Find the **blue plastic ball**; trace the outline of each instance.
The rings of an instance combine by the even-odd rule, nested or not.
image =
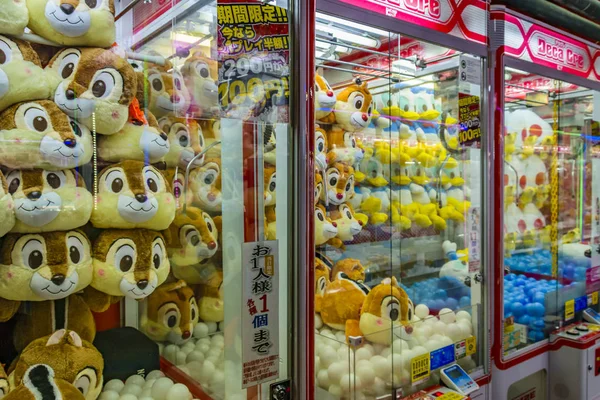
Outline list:
[[[530,323],[531,319],[532,318],[528,315],[522,315],[522,316],[517,318],[516,322],[520,324],[527,325]]]
[[[511,308],[513,315],[518,318],[525,314],[526,311],[525,308],[521,302],[514,302],[513,304],[512,302]]]
[[[448,296],[447,291],[443,289],[439,289],[437,290],[436,290],[434,295],[434,299],[439,300],[446,300]]]
[[[446,301],[446,307],[451,309],[452,310],[456,310],[458,307],[459,301],[454,298],[448,298]]]
[[[434,301],[434,305],[433,309],[437,310],[441,310],[441,309],[445,308],[445,301],[440,299]]]

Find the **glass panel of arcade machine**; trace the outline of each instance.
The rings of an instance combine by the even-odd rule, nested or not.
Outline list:
[[[139,305],[139,319],[134,323],[149,337],[158,342],[163,360],[168,369],[177,368],[188,384],[216,399],[246,397],[242,385],[256,392],[255,379],[264,382],[287,378],[288,329],[287,250],[288,192],[288,108],[287,74],[288,50],[286,9],[266,4],[259,12],[276,12],[279,20],[259,32],[249,23],[244,28],[255,32],[254,39],[266,44],[270,38],[271,46],[256,53],[233,54],[224,26],[235,26],[236,20],[225,21],[220,25],[219,15],[234,15],[217,9],[223,5],[213,1],[194,4],[135,51],[141,54],[166,58],[166,66],[156,65],[149,61],[131,61],[144,79],[142,104],[156,117],[159,126],[168,137],[170,148],[164,159],[167,176],[172,187],[177,209],[174,221],[164,232],[171,269],[170,277]],[[270,325],[258,324],[256,331],[242,333],[240,319],[247,300],[242,301],[242,257],[242,242],[270,240],[279,242],[278,268],[262,275],[265,300],[251,309],[245,308],[245,314],[252,315],[270,311]],[[261,198],[255,204],[264,209],[252,223],[258,233],[254,236],[245,229],[244,203],[248,197]],[[277,348],[278,353],[258,376],[259,367],[249,368],[252,377],[241,376],[247,370],[241,366],[251,357],[265,361],[264,353]],[[250,188],[245,186],[246,173],[255,173],[261,182]],[[252,55],[252,71],[241,71]],[[260,142],[247,142],[254,132],[261,136]],[[231,67],[225,75],[217,70],[220,64]]]
[[[479,124],[480,86],[476,84],[463,85],[459,91],[458,72],[459,60],[468,60],[456,51],[352,22],[317,14],[315,103],[316,125],[315,237],[316,385],[321,396],[347,397],[351,393],[371,398],[401,392],[409,394],[439,382],[438,368],[456,361],[469,372],[475,372],[484,365],[479,348],[482,337],[480,266],[481,254],[481,178]],[[468,61],[480,68],[479,58],[469,57]],[[459,103],[462,107],[462,130],[459,122]],[[464,351],[455,355],[455,344]],[[431,361],[430,369],[424,367],[424,360]]]
[[[600,172],[597,157],[597,125],[592,122],[594,99],[599,94],[584,87],[507,67],[505,77],[504,231],[505,268],[504,285],[504,353],[508,354],[546,339],[551,332],[565,325],[582,319],[582,311],[589,306],[597,307],[597,292],[600,288],[597,276],[598,258],[596,248],[598,244],[598,230],[595,216],[600,205],[591,199],[599,197],[597,183]]]

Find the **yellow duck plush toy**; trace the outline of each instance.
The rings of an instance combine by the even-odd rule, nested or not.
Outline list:
[[[426,158],[427,161],[423,164],[416,162],[409,168],[411,179],[410,189],[412,194],[413,201],[419,205],[420,213],[428,217],[431,221],[435,229],[441,231],[446,229],[446,221],[438,215],[437,207],[432,203],[432,199],[429,197],[428,188],[431,182],[430,178],[427,174],[427,169],[434,167],[430,163],[431,159]]]
[[[394,200],[395,208],[399,210],[400,227],[404,229],[409,229],[413,222],[420,227],[426,227],[431,226],[432,222],[423,209],[413,196],[414,188],[413,176],[411,162],[404,159],[400,159],[393,164],[395,173],[392,179],[397,186],[394,186],[392,191]]]

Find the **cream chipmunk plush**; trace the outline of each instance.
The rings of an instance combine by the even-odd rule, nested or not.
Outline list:
[[[8,191],[12,195],[14,202],[16,221],[12,232],[28,233],[62,231],[73,229],[84,225],[89,221],[92,210],[93,199],[91,194],[86,188],[82,178],[74,170],[54,171],[36,169],[32,170],[12,170],[7,175]]]
[[[124,161],[120,163],[111,165],[99,173],[98,184],[99,189],[96,201],[96,207],[92,213],[91,221],[95,228],[114,228],[123,229],[142,228],[158,230],[166,229],[171,223],[175,217],[176,203],[169,184],[159,170],[154,167],[139,161]]]
[[[209,116],[218,115],[219,111],[217,81],[218,83],[218,65],[217,61],[204,56],[201,52],[197,51],[192,54],[185,62],[181,70],[185,83],[191,95],[192,111],[198,116]]]
[[[10,168],[43,168],[51,170],[67,169],[72,168],[88,163],[92,157],[92,137],[90,131],[84,126],[71,119],[58,108],[54,102],[46,100],[19,103],[8,108],[0,114],[0,141],[2,145],[0,149],[0,163]]]
[[[137,91],[136,96],[143,109],[147,109],[158,118],[170,116],[184,116],[190,104],[190,95],[180,72],[167,62],[165,66],[160,67],[152,64],[146,66],[146,69],[142,72],[136,72],[137,80]]]
[[[333,222],[326,214],[326,210],[325,207],[319,204],[315,204],[315,209],[314,213],[315,221],[315,245],[321,245],[327,243],[331,239],[332,239],[336,236],[338,232],[337,227],[337,223]]]
[[[325,78],[316,72],[315,77],[315,92],[314,97],[315,119],[318,121],[323,121],[327,123],[333,123],[335,118],[332,114],[336,102],[336,98],[331,87]]]
[[[0,238],[10,231],[13,227],[15,223],[15,214],[14,203],[11,195],[8,191],[8,186],[5,177],[0,170]]]
[[[222,208],[221,173],[221,160],[218,158],[208,158],[200,168],[195,168],[190,172],[189,183],[193,204],[197,206],[201,209],[212,214],[220,213]]]
[[[28,13],[26,2],[22,1],[6,0],[0,0],[0,34],[5,35],[3,34],[15,36],[22,35],[29,21],[29,11]]]
[[[54,90],[54,86],[48,76],[42,68],[41,62],[39,57],[30,44],[24,41],[0,35],[0,76],[0,112],[17,103],[27,101],[48,99],[52,97]],[[3,3],[0,7],[0,17],[10,6]],[[22,4],[9,0],[10,3],[15,5]],[[0,24],[4,28],[6,24]]]
[[[98,48],[66,48],[55,55],[46,67],[47,72],[52,76],[57,86],[54,96],[54,101],[65,113],[83,124],[89,129],[103,135],[112,135],[122,130],[129,117],[129,107],[135,97],[137,90],[137,76],[130,64],[124,59],[112,51]]]
[[[170,145],[170,149],[168,153],[164,158],[168,168],[172,168],[179,167],[185,169],[193,159],[193,166],[201,166],[207,156],[206,153],[196,159],[195,157],[203,151],[206,147],[203,129],[198,121],[189,119],[174,117],[164,117],[159,120],[159,127],[167,134]]]
[[[37,35],[63,46],[110,47],[115,41],[115,23],[114,19],[115,9],[113,0],[77,0],[73,1],[61,0],[26,0],[29,13],[29,22],[28,27]]]

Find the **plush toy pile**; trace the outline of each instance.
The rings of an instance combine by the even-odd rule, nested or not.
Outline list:
[[[48,382],[70,400],[73,387],[89,400],[96,399],[102,387],[101,375],[90,379],[84,391],[78,386],[81,376],[64,376],[63,365],[44,360],[52,355],[50,344],[67,342],[76,347],[87,349],[97,334],[93,312],[100,313],[126,298],[142,302],[142,329],[150,338],[161,342],[182,344],[190,339],[198,322],[215,325],[223,321],[222,272],[220,251],[221,177],[220,131],[216,62],[195,51],[180,69],[166,61],[160,64],[128,60],[115,44],[114,0],[70,2],[0,0],[0,322],[14,321],[12,340],[19,357],[8,372],[19,378],[0,388],[6,394],[13,389],[24,400],[26,391],[37,392],[27,382]],[[21,367],[30,348],[42,339],[49,344],[36,349],[41,355]],[[82,359],[101,374],[102,358],[99,353]],[[20,39],[26,27],[44,44],[33,44]],[[177,399],[187,398],[174,386],[171,390]]]

